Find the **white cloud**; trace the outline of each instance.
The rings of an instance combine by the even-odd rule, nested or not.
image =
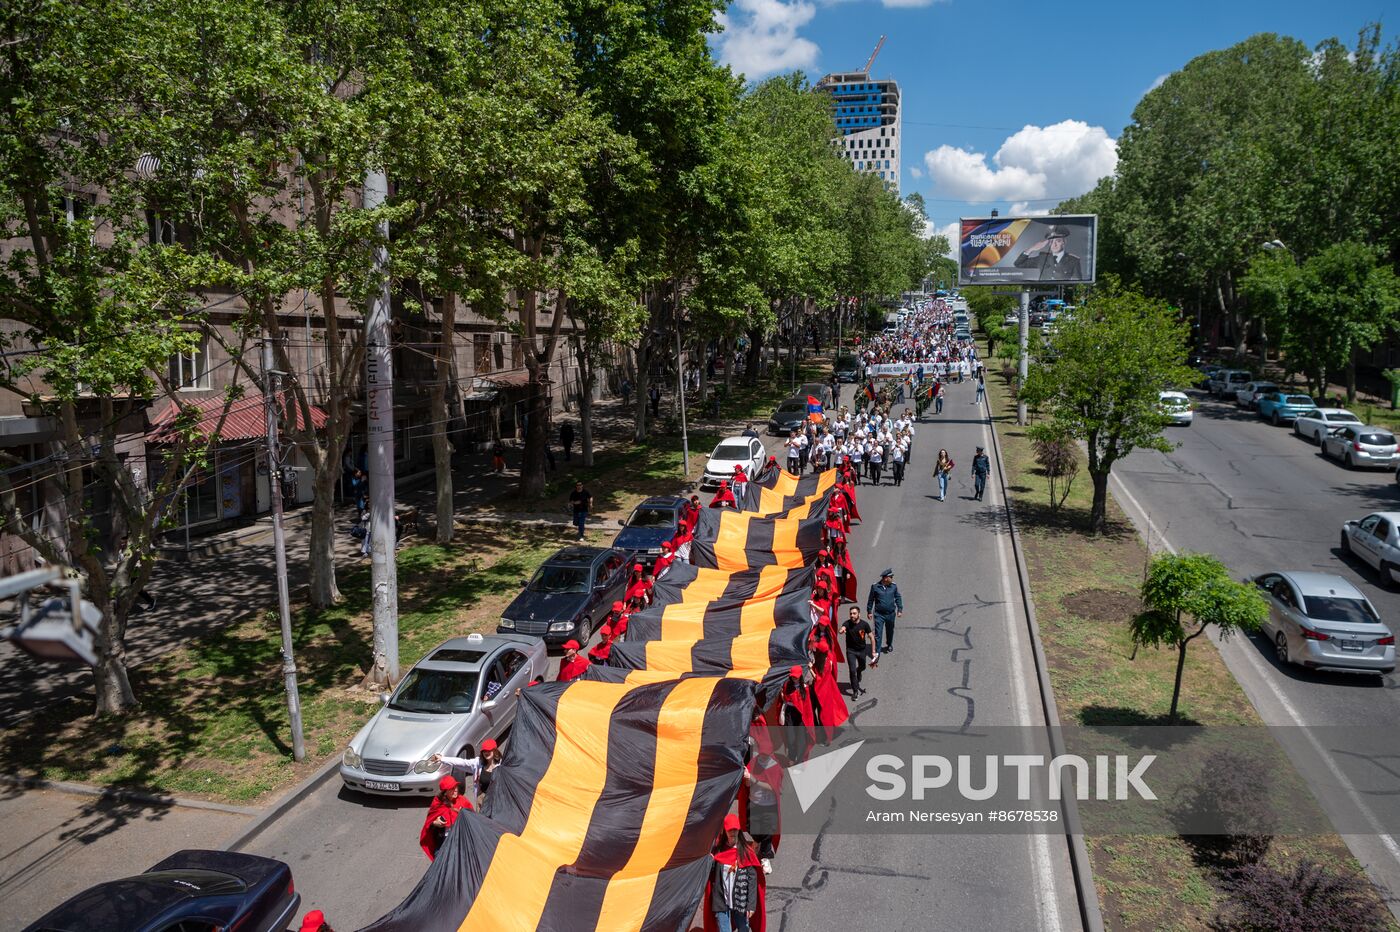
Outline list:
[[[960,233],[958,221],[953,221],[940,227],[933,221],[925,220],[924,236],[926,239],[936,235],[943,235],[950,246],[945,256],[956,259],[956,247]]]
[[[1012,215],[1021,216],[1043,216],[1048,215],[1050,211],[1048,207],[1035,207],[1024,201],[1020,201],[1012,204],[1009,209],[1008,213]]]
[[[910,167],[909,172],[913,178],[920,179],[924,177],[924,171],[916,165]]]
[[[1100,127],[1092,127],[1081,121],[1069,120],[1046,127],[1028,125],[1006,139],[989,161],[985,154],[945,145],[924,154],[925,166],[938,194],[971,202],[1013,201],[1022,202],[1056,200],[1082,195],[1117,167],[1116,142]]]
[[[798,30],[809,23],[817,11],[813,4],[799,0],[734,0],[728,11],[716,17],[724,30],[717,39],[721,61],[749,79],[754,80],[779,72],[810,68],[815,65],[820,49],[816,44],[797,35]]]

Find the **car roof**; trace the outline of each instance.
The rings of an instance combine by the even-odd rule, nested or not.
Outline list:
[[[1188,397],[1181,391],[1177,390],[1163,390],[1159,392],[1159,397],[1177,397],[1184,398]]]
[[[1282,571],[1278,573],[1294,585],[1302,596],[1322,596],[1333,595],[1348,598],[1364,599],[1365,597],[1353,584],[1338,575],[1325,573],[1301,571]]]
[[[1393,434],[1396,432],[1390,428],[1378,425],[1372,425],[1362,423],[1358,424],[1348,424],[1344,429],[1354,430],[1363,433],[1371,432],[1378,433]]]
[[[1346,409],[1340,408],[1332,408],[1317,408],[1318,412],[1325,415],[1332,414],[1347,414],[1356,417],[1354,413]]]
[[[653,496],[645,499],[639,503],[637,507],[678,507],[684,504],[685,500],[681,498],[673,496]]]
[[[568,546],[561,549],[545,560],[543,565],[591,565],[600,555],[611,552],[613,548],[587,546]]]
[[[747,449],[754,438],[742,436],[737,436],[733,437],[727,437],[722,439],[717,443],[716,447],[727,446],[740,446]]]

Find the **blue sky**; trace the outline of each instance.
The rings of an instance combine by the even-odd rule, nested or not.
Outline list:
[[[875,77],[899,80],[904,101],[901,191],[923,193],[935,228],[945,232],[958,216],[984,214],[991,208],[1035,212],[1092,187],[1117,162],[1113,144],[1139,99],[1154,83],[1203,52],[1228,46],[1260,31],[1290,35],[1311,46],[1334,35],[1350,46],[1365,23],[1383,22],[1386,41],[1393,41],[1400,12],[1391,0],[1273,0],[1175,0],[1168,2],[1065,0],[1059,3],[975,0],[734,0],[715,45],[718,57],[752,80],[780,71],[803,70],[814,80],[825,72],[859,69],[883,33],[888,37],[872,70]]]

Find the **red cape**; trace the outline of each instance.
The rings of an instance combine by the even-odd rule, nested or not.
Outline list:
[[[596,644],[593,648],[588,651],[588,659],[590,663],[605,663],[610,653],[611,641]]]
[[[766,932],[766,878],[756,853],[751,850],[749,855],[741,865],[754,867],[757,878],[756,891],[756,902],[754,913],[749,922],[750,932]],[[717,932],[717,926],[709,906],[713,880],[713,871],[707,879],[702,907],[704,932]],[[730,863],[736,856],[733,849],[728,849],[730,861],[723,861],[726,851],[715,851],[712,856],[725,863]]]
[[[737,507],[737,501],[733,491],[727,488],[718,490],[708,507],[712,508],[729,507]]]
[[[828,614],[823,616],[813,627],[808,637],[808,648],[814,652],[817,642],[825,640],[828,645],[830,657],[837,663],[845,663],[844,652],[836,635],[838,627]]]
[[[844,599],[851,602],[858,602],[858,591],[857,580],[850,560],[849,551],[845,550],[840,555],[838,561],[845,571],[841,593]]]
[[[849,514],[852,520],[861,520],[861,516],[857,506],[854,489],[854,486],[850,482],[837,486],[846,500],[846,510]]]
[[[827,741],[831,740],[836,729],[849,719],[849,712],[844,697],[841,693],[835,675],[835,666],[829,653],[828,658],[821,673],[817,674],[812,685],[812,690],[816,695],[820,711],[820,723],[825,731]]]
[[[582,675],[589,665],[589,659],[585,656],[579,653],[572,662],[562,661],[556,681],[561,682],[570,681]]]
[[[780,702],[785,705],[791,704],[798,710],[801,723],[806,729],[809,741],[816,741],[815,722],[809,690],[805,684],[796,688],[792,694],[786,691],[787,684],[792,682],[790,677],[780,694]],[[795,723],[787,722],[786,726],[791,726]]]
[[[471,803],[464,797],[459,795],[452,806],[444,803],[438,797],[434,797],[429,806],[420,834],[420,845],[430,861],[434,860],[436,851],[431,825],[440,816],[446,818],[446,826],[449,830],[455,822],[462,809],[472,809]]]

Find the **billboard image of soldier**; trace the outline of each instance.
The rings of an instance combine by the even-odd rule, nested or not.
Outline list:
[[[959,253],[959,284],[1092,283],[1095,279],[1096,231],[1097,216],[1091,215],[1069,215],[1031,218],[965,218],[961,219]]]

